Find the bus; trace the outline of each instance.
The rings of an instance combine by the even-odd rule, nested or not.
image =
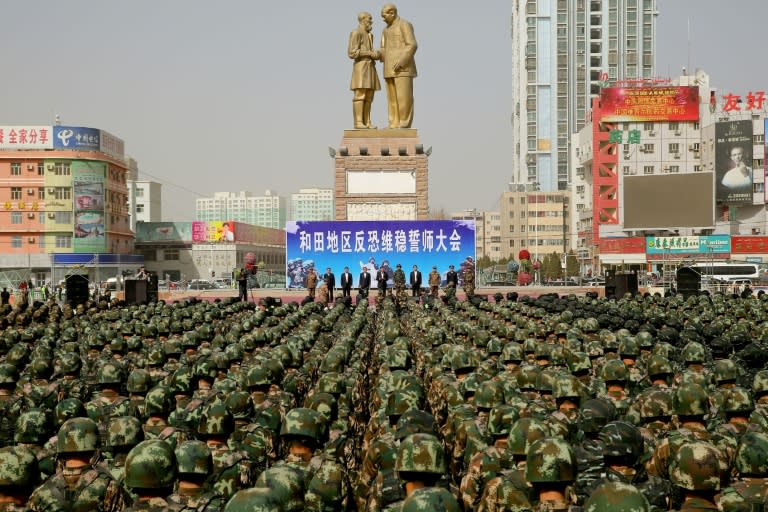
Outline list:
[[[707,280],[727,283],[740,282],[748,282],[757,284],[762,280],[766,279],[766,275],[757,263],[741,262],[736,263],[714,262],[699,262],[687,266],[700,274],[703,280]]]

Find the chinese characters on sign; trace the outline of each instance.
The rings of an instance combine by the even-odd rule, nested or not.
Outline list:
[[[746,103],[742,110],[742,96],[729,93],[723,96],[723,101],[724,101],[722,109],[724,112],[741,111],[762,110],[766,99],[765,95],[765,91],[749,91],[746,96]]]
[[[665,237],[646,237],[646,250],[647,254],[703,254],[710,253],[725,254],[730,253],[731,249],[730,238],[728,235],[710,235],[706,236],[687,236]]]
[[[299,246],[300,252],[362,253],[371,252],[395,253],[444,252],[461,252],[462,239],[457,230],[453,229],[449,234],[440,229],[436,232],[428,229],[423,230],[413,229],[408,231],[402,230],[372,230],[366,231],[360,230],[352,232],[348,230],[323,232],[323,231],[310,232],[301,230],[298,234],[300,242]]]
[[[620,144],[624,143],[624,132],[620,130],[616,129],[610,131],[609,136],[609,143],[615,143]],[[626,138],[626,144],[640,144],[640,130],[634,129],[633,130],[629,130],[628,135]]]
[[[699,121],[699,103],[698,88],[685,86],[661,86],[659,87],[610,87],[601,89],[600,98],[603,113],[602,120],[610,122],[651,121]]]
[[[53,143],[50,134],[50,127],[46,126],[0,126],[0,149],[17,149],[21,150],[34,149],[52,149]]]

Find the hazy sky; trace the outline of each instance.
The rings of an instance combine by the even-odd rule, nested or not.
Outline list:
[[[58,113],[63,124],[104,129],[125,140],[127,153],[138,160],[142,177],[163,182],[163,216],[169,220],[192,220],[195,198],[217,191],[247,190],[259,194],[268,188],[286,196],[302,187],[332,187],[333,163],[326,148],[339,145],[343,130],[352,126],[350,79],[351,63],[346,54],[347,41],[360,10],[373,12],[376,45],[384,25],[379,14],[383,2],[294,0],[264,1],[133,0],[129,1],[75,0],[68,2],[28,0],[3,3],[5,25],[0,33],[2,64],[0,125],[51,124]],[[499,194],[505,189],[511,174],[511,54],[510,21],[512,0],[484,0],[472,3],[449,0],[397,1],[400,15],[413,23],[418,44],[414,123],[425,147],[434,147],[430,162],[430,207],[452,211],[473,207],[486,210],[497,208]],[[720,90],[738,93],[768,89],[761,42],[768,10],[766,0],[659,0],[657,67],[658,75],[676,77],[688,61],[687,24],[691,20],[691,68],[704,68]],[[372,117],[377,125],[386,126],[386,94],[381,90],[375,97]]]

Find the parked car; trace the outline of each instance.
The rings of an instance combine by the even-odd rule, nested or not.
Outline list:
[[[212,280],[213,285],[214,284],[219,288],[223,289],[227,289],[232,288],[232,280],[228,278],[216,278]]]
[[[215,284],[209,281],[198,280],[190,282],[187,288],[189,290],[210,290],[219,288]]]

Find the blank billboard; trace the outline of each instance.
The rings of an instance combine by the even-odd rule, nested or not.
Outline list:
[[[623,199],[624,211],[624,229],[654,229],[688,227],[709,227],[714,225],[714,187],[713,172],[697,172],[690,174],[681,174],[657,176],[625,176],[624,181],[624,195]]]

